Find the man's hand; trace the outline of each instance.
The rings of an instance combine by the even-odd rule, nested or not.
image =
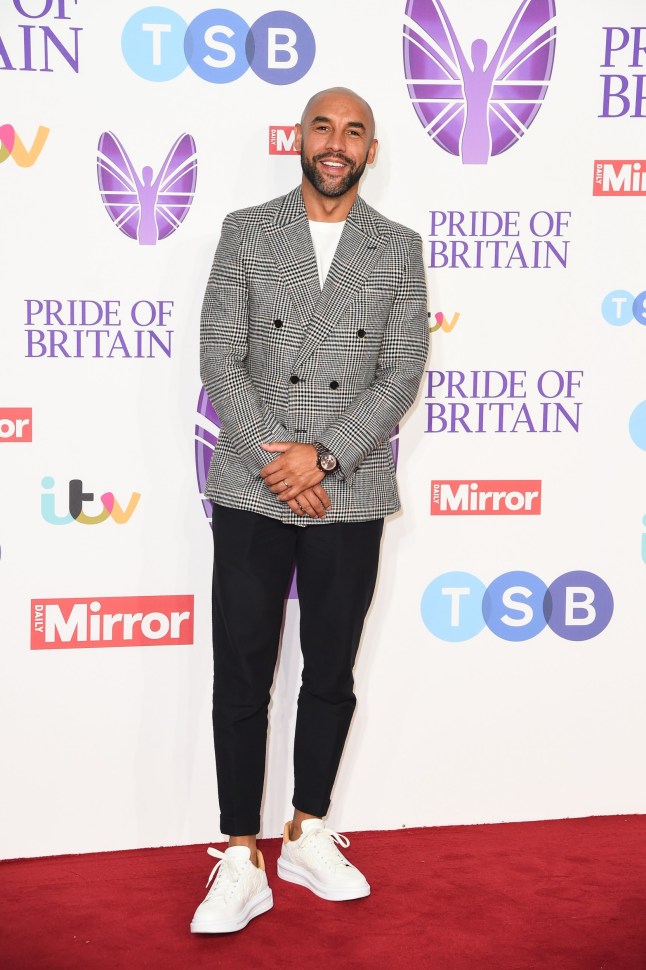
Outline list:
[[[295,498],[287,501],[290,508],[299,516],[307,515],[313,518],[324,518],[327,510],[331,505],[331,500],[322,485],[318,485],[311,489],[306,489]]]
[[[313,445],[289,442],[262,443],[261,447],[268,452],[279,452],[278,456],[262,468],[260,473],[271,492],[281,500],[287,502],[294,512],[299,515],[306,514],[312,517],[323,517],[331,503],[326,491],[320,484],[325,475],[318,467],[316,449]]]
[[[289,442],[261,443],[262,448],[269,452],[279,452],[278,457],[272,460],[260,470],[260,474],[271,491],[284,501],[295,498],[306,489],[312,488],[323,480],[325,474],[318,468],[316,449],[313,445]]]

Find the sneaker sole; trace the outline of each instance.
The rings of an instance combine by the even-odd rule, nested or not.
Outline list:
[[[193,920],[190,925],[191,933],[222,933],[235,932],[242,929],[254,918],[269,910],[273,907],[273,895],[271,889],[267,888],[251,899],[236,920],[221,921]]]
[[[313,875],[303,868],[296,866],[279,856],[277,866],[277,873],[281,879],[307,888],[321,898],[330,901],[343,901],[362,898],[371,894],[370,886],[366,881],[364,886],[333,889],[315,879]]]

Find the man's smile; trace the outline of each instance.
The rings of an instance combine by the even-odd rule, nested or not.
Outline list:
[[[317,163],[330,174],[337,174],[349,166],[352,167],[352,162],[345,158],[341,158],[337,156],[320,156],[315,159]]]

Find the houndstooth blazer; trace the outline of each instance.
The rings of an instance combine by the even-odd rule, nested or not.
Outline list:
[[[307,217],[300,188],[262,205],[232,213],[225,218],[203,302],[201,322],[201,378],[222,424],[204,495],[222,505],[254,511],[293,524],[304,525],[371,520],[396,511],[400,508],[389,435],[415,399],[427,356],[428,330],[425,280],[420,236],[385,218],[358,197],[350,212],[322,292]],[[258,471],[273,457],[259,447],[262,441],[322,442],[337,458],[340,469],[322,481],[333,503],[324,520],[301,518],[269,491]]]

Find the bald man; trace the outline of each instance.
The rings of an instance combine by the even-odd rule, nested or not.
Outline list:
[[[355,899],[371,893],[366,877],[340,853],[349,840],[325,826],[332,789],[355,706],[353,670],[364,622],[375,588],[384,517],[400,508],[389,436],[416,397],[427,355],[428,330],[425,281],[420,236],[374,211],[358,194],[360,178],[377,153],[373,112],[365,100],[346,88],[330,88],[311,97],[295,130],[303,174],[300,186],[283,197],[226,216],[208,282],[201,319],[201,377],[222,425],[204,494],[214,503],[213,633],[214,661],[213,725],[220,809],[220,830],[230,836],[227,851],[207,850],[217,859],[209,892],[193,917],[191,932],[212,933],[237,931],[274,904],[261,853],[256,846],[264,778],[268,708],[289,579],[296,565],[303,669],[295,730],[293,817],[285,826],[277,875],[331,901]]]

